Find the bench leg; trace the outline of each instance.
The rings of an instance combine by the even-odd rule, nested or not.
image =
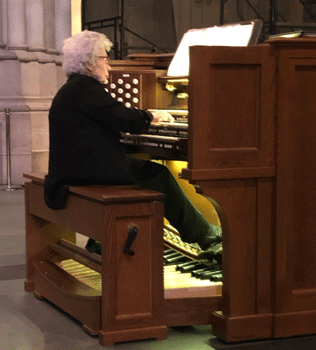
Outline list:
[[[26,243],[26,278],[24,286],[25,286],[25,291],[30,292],[34,291],[35,286],[34,283],[34,268],[33,263],[36,261],[44,260],[49,258],[48,247],[50,244],[55,243],[61,239],[65,239],[71,242],[75,243],[76,239],[76,233],[68,229],[63,228],[31,214],[32,210],[32,206],[42,206],[42,198],[38,198],[37,195],[32,192],[33,184],[27,182],[25,185],[25,221]]]

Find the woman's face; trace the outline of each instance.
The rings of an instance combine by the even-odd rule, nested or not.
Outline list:
[[[111,68],[109,64],[109,58],[105,49],[101,49],[98,56],[97,55],[95,64],[91,68],[92,76],[102,83],[104,84],[107,83],[107,80],[109,76],[109,70],[111,70]]]

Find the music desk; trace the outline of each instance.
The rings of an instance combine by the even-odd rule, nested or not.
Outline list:
[[[124,341],[152,338],[165,339],[167,335],[164,310],[163,263],[163,203],[164,195],[154,191],[141,189],[136,186],[90,186],[70,187],[69,195],[65,207],[60,210],[51,210],[44,204],[44,174],[30,173],[23,176],[31,181],[25,183],[26,239],[27,276],[25,283],[25,291],[34,293],[38,298],[46,298],[80,321],[87,332],[93,335],[99,334],[100,344],[104,346]],[[102,292],[77,280],[59,267],[57,263],[66,259],[71,259],[93,269],[101,274]],[[75,245],[76,232],[100,241],[102,245],[102,256],[89,253]]]

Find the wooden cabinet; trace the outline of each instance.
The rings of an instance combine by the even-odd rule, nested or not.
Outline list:
[[[273,338],[316,333],[316,282],[315,273],[316,261],[315,246],[316,184],[316,165],[315,161],[316,145],[316,40],[309,38],[295,39],[275,39],[258,46],[242,48],[224,47],[192,47],[189,83],[189,119],[188,168],[183,170],[183,177],[201,188],[204,195],[212,197],[219,204],[219,213],[223,230],[223,280],[222,310],[213,314],[213,334],[228,342],[264,338]]]

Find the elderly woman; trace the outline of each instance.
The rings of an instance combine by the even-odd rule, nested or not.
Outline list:
[[[166,167],[154,162],[137,159],[127,155],[121,145],[120,140],[120,132],[137,133],[146,133],[152,121],[158,121],[162,118],[160,114],[153,115],[147,111],[134,108],[128,108],[105,91],[103,84],[106,83],[110,71],[108,52],[113,45],[106,36],[96,32],[84,31],[64,41],[63,49],[64,61],[63,67],[68,80],[60,89],[53,100],[49,114],[49,130],[50,140],[49,171],[45,181],[45,201],[49,208],[56,209],[62,208],[67,197],[67,193],[69,185],[110,184],[134,184],[162,192],[166,194],[165,207],[165,216],[169,221],[179,232],[183,241],[191,243],[197,242],[204,251],[221,241],[221,227],[211,225],[193,205]],[[100,244],[90,239],[86,247],[89,251],[100,253]],[[163,115],[163,119],[172,120],[171,115]]]

